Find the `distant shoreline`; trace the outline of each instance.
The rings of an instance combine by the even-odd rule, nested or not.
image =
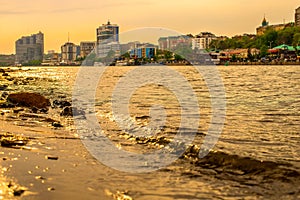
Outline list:
[[[298,62],[231,62],[225,63],[227,62],[222,62],[218,64],[203,64],[203,66],[214,66],[212,65],[219,66],[262,66],[266,65],[271,66],[278,66],[282,65],[291,66],[299,65],[300,67],[300,61],[296,61]],[[148,65],[147,64],[143,65],[132,65],[116,66],[112,66],[112,67],[116,67],[135,66],[202,66],[198,64],[194,64],[187,65],[176,63],[169,63],[167,64]],[[61,65],[54,66],[50,66],[40,65],[38,66],[0,66],[0,68],[4,68],[17,67],[19,68],[24,67],[62,67],[80,67],[83,65],[67,65],[59,66]],[[92,67],[100,67],[98,66],[89,66]]]

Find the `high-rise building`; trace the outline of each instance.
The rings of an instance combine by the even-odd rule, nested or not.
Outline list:
[[[213,34],[208,32],[203,32],[195,36],[192,40],[192,49],[208,49],[210,44],[212,41],[213,40],[218,38]]]
[[[74,62],[77,58],[77,57],[80,53],[80,47],[74,44],[75,43],[68,42],[66,43],[65,44],[61,46],[61,53],[62,61],[63,63],[67,63]]]
[[[174,50],[179,46],[186,45],[184,46],[189,46],[191,43],[191,37],[187,35],[181,35],[177,36],[161,37],[160,37],[158,41],[159,45],[159,49],[164,50]]]
[[[296,26],[300,26],[300,8],[299,6],[296,10],[295,15],[295,24]]]
[[[96,32],[97,36],[97,54],[99,57],[103,57],[107,56],[108,52],[112,51],[116,54],[118,54],[120,53],[119,34],[119,26],[116,24],[111,24],[109,20],[107,23],[108,24],[104,24],[98,27]]]
[[[85,57],[89,55],[94,49],[96,44],[96,42],[81,42],[80,45],[80,57],[84,58]]]
[[[36,60],[42,61],[43,60],[44,48],[44,34],[41,32],[37,33],[30,36],[24,36],[16,41],[15,43],[16,51],[16,63],[19,64],[27,63],[31,61]]]

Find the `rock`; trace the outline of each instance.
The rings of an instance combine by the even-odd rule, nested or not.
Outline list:
[[[1,68],[0,69],[0,73],[5,73],[5,70]]]
[[[85,112],[80,110],[79,110],[76,108],[69,107],[65,107],[61,113],[59,114],[62,116],[83,116],[84,118]]]
[[[67,101],[64,101],[54,100],[52,104],[53,104],[53,107],[57,107],[62,108],[71,106],[71,103]]]
[[[0,134],[0,145],[3,147],[10,147],[23,146],[27,144],[28,143],[28,139],[24,137],[19,136],[11,134],[12,133],[3,133],[5,134]]]
[[[48,191],[54,191],[56,189],[52,187],[50,187],[49,186]]]
[[[46,159],[51,160],[58,160],[58,157],[56,156],[52,156],[48,155],[47,157],[46,155]]]
[[[9,95],[8,94],[7,92],[3,92],[1,96],[1,98],[5,98]]]
[[[13,81],[15,79],[11,77],[6,77],[6,80],[11,81]]]
[[[9,102],[15,105],[27,107],[33,108],[34,107],[39,108],[37,109],[48,108],[49,105],[50,107],[50,101],[42,95],[34,93],[22,92],[23,93],[10,94],[8,95],[7,100]]]
[[[72,116],[73,115],[72,110],[72,108],[70,107],[65,107],[60,114],[62,116]]]
[[[13,110],[14,113],[18,113],[24,111],[24,108],[17,108]]]
[[[6,102],[4,103],[0,103],[0,108],[14,108],[15,106],[16,105]]]
[[[3,73],[2,76],[9,76],[9,74],[7,73]]]
[[[43,108],[39,110],[41,113],[47,113],[48,111],[48,109],[44,108]]]
[[[23,189],[16,189],[13,191],[13,195],[16,196],[20,196],[26,191]]]
[[[62,127],[64,126],[59,123],[61,122],[52,122],[52,126],[55,127],[60,128],[58,127]]]
[[[7,89],[8,85],[0,85],[0,89],[1,91]]]
[[[37,113],[38,112],[38,108],[34,107],[31,108],[32,113]]]

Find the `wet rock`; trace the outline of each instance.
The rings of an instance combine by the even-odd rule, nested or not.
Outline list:
[[[0,85],[0,90],[2,91],[6,89],[7,89],[8,85]]]
[[[13,194],[15,196],[20,196],[26,191],[23,189],[14,189]]]
[[[72,108],[70,107],[65,107],[60,114],[62,116],[72,116],[73,115]]]
[[[3,103],[0,103],[0,108],[13,108],[16,106],[14,104],[7,102]]]
[[[63,108],[66,107],[70,107],[71,105],[71,103],[67,101],[64,101],[54,100],[52,104],[54,108],[55,107]]]
[[[80,116],[84,117],[85,116],[85,112],[77,109],[78,108],[66,107],[65,107],[60,114],[62,116]]]
[[[5,73],[5,70],[1,68],[0,69],[0,73]]]
[[[27,189],[28,188],[22,187],[10,181],[7,185],[8,188],[10,192],[13,196],[18,196],[18,197],[22,195]]]
[[[48,111],[48,109],[44,108],[43,108],[39,110],[41,113],[47,113]]]
[[[41,176],[36,176],[35,179],[40,180],[46,180],[46,178]]]
[[[13,110],[14,113],[18,113],[24,111],[24,108],[17,108]]]
[[[52,126],[55,127],[60,128],[58,127],[63,127],[63,124],[62,126],[60,122],[52,122]]]
[[[56,189],[52,187],[50,187],[49,186],[48,191],[54,191]]]
[[[38,108],[34,107],[31,108],[32,113],[37,113],[38,112]]]
[[[2,99],[3,97],[3,99],[7,98],[8,94],[7,92],[3,92],[1,96]]]
[[[150,116],[136,116],[135,119],[138,120],[146,120],[150,118]]]
[[[27,144],[28,143],[28,139],[23,137],[14,135],[15,134],[7,133],[3,133],[5,134],[0,134],[0,142],[1,146],[6,147],[11,147],[11,148],[19,146],[23,146]]]
[[[52,156],[48,155],[47,157],[46,155],[46,159],[51,160],[58,160],[58,157],[56,156]]]
[[[11,77],[6,77],[6,80],[11,81],[13,81],[15,79]]]
[[[23,93],[10,94],[8,95],[7,100],[9,102],[16,105],[21,106],[33,108],[33,107],[40,108],[48,108],[46,107],[50,106],[50,101],[42,95],[34,93],[22,92]]]

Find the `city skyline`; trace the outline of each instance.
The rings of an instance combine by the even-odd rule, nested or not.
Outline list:
[[[299,2],[295,0],[284,2],[276,2],[268,0],[263,2],[256,0],[250,2],[246,1],[228,0],[226,2],[208,1],[196,1],[190,0],[173,2],[168,0],[162,2],[154,0],[150,2],[146,1],[141,1],[129,0],[125,2],[117,0],[113,2],[99,2],[94,0],[82,1],[42,1],[38,2],[31,0],[21,3],[17,0],[13,0],[8,2],[3,2],[0,9],[1,29],[6,31],[1,31],[0,44],[0,54],[11,54],[15,52],[14,43],[16,39],[24,35],[30,35],[41,30],[45,35],[45,50],[54,50],[59,51],[61,45],[68,40],[68,32],[70,32],[71,38],[71,42],[78,44],[82,41],[96,41],[96,28],[103,23],[109,20],[113,23],[117,23],[120,27],[120,33],[143,27],[159,27],[171,29],[186,34],[197,34],[203,31],[210,31],[217,35],[221,35],[232,36],[247,33],[254,34],[256,27],[260,25],[263,17],[265,15],[270,24],[293,22],[295,11],[299,6]]]

